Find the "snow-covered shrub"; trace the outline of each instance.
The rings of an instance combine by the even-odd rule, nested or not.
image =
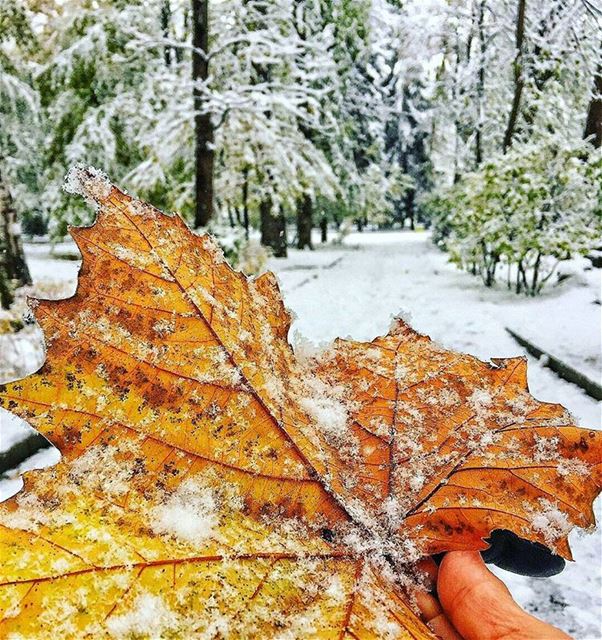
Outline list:
[[[569,144],[552,136],[535,142],[517,145],[512,150],[485,163],[475,172],[465,174],[454,186],[437,191],[427,203],[434,229],[434,240],[451,253],[451,259],[461,267],[481,276],[488,287],[494,283],[501,267],[505,265],[509,288],[513,285],[517,293],[538,294],[554,272],[559,261],[587,253],[599,242],[602,232],[602,152],[585,143]]]

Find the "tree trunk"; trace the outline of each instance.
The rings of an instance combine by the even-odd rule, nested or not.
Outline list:
[[[456,113],[454,120],[454,155],[453,162],[454,174],[453,181],[455,185],[461,179],[464,168],[464,161],[460,157],[461,142],[465,142],[466,127],[463,124],[460,114]],[[461,53],[458,30],[456,27],[455,40],[453,47],[454,57],[454,73],[452,89],[452,96],[454,104],[461,102],[465,90],[460,81],[460,67]],[[467,55],[470,56],[470,46],[467,51]]]
[[[275,257],[287,257],[287,246],[285,218],[281,209],[276,216],[273,211],[273,205],[270,197],[266,196],[260,204],[261,242],[264,246],[270,247]]]
[[[589,105],[585,129],[583,138],[590,139],[595,148],[600,148],[602,145],[602,66],[599,63],[594,80],[594,93]]]
[[[297,248],[302,250],[306,248],[313,249],[311,235],[313,223],[313,203],[310,196],[305,194],[297,202]]]
[[[483,123],[483,111],[485,88],[485,67],[486,41],[484,28],[485,0],[481,0],[478,5],[477,14],[477,27],[479,46],[478,80],[477,85],[477,112],[478,114],[475,138],[475,159],[476,167],[480,165],[483,159],[483,137],[482,133]]]
[[[165,40],[168,40],[169,36],[169,29],[171,18],[171,13],[170,0],[163,0],[160,11],[160,19],[162,35]],[[171,65],[171,59],[172,49],[168,44],[164,44],[163,50],[164,56],[164,61],[167,67]]]
[[[12,304],[14,300],[12,289],[10,285],[5,271],[2,264],[0,264],[0,309],[9,309]]]
[[[514,91],[512,104],[503,143],[503,151],[506,152],[512,144],[514,134],[520,110],[522,92],[524,87],[523,66],[522,62],[523,56],[525,24],[526,0],[518,0],[518,6],[516,26],[516,56],[514,62]]]
[[[308,248],[313,251],[312,238],[311,238],[313,223],[313,202],[311,198],[308,194],[304,194],[296,201],[297,225],[297,248],[301,250]],[[306,29],[308,25],[305,17],[303,4],[300,0],[296,0],[293,4],[294,9],[293,14],[293,23],[301,41],[305,42],[307,38],[307,33]],[[310,128],[299,118],[297,118],[297,125],[299,130],[310,143],[315,144],[316,140],[315,131]]]
[[[322,215],[320,221],[321,239],[321,243],[325,244],[328,240],[328,220],[326,216],[327,215]]]
[[[31,284],[31,277],[26,263],[21,236],[21,232],[12,198],[7,185],[3,179],[2,173],[0,171],[0,296],[2,306],[6,308],[12,301],[12,286],[22,286]]]
[[[214,153],[213,149],[214,133],[210,115],[204,112],[205,107],[202,86],[208,77],[208,6],[209,0],[192,0],[193,43],[192,62],[192,74],[194,85],[193,92],[195,132],[195,228],[206,226],[213,214],[213,175]]]
[[[249,219],[248,196],[248,188],[249,184],[248,179],[248,170],[246,167],[243,171],[243,184],[242,189],[243,211],[243,224],[245,231],[245,237],[248,242],[249,239],[249,230],[250,224]]]
[[[410,223],[410,229],[415,230],[415,188],[410,188],[406,191],[405,198],[405,218],[409,219]],[[405,226],[405,220],[404,218],[404,222],[403,226]]]

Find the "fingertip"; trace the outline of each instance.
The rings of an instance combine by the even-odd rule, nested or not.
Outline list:
[[[451,623],[444,614],[440,614],[436,617],[428,622],[428,626],[436,635],[436,636],[442,640],[463,640],[462,638],[454,628]]]
[[[439,599],[445,613],[462,636],[474,640],[482,640],[493,637],[506,637],[511,638],[513,633],[519,638],[569,638],[564,633],[530,616],[517,605],[504,583],[489,571],[478,552],[462,551],[454,551],[446,554],[439,568],[437,587]],[[542,636],[542,630],[548,635]]]
[[[437,587],[439,599],[444,610],[449,618],[462,635],[475,638],[486,637],[484,627],[499,622],[489,620],[492,612],[500,611],[499,620],[507,619],[509,611],[513,618],[515,604],[506,588],[489,572],[478,552],[458,551],[447,553],[440,564]],[[488,619],[483,621],[484,614]]]
[[[511,599],[510,593],[503,583],[489,571],[479,552],[473,551],[456,551],[445,554],[439,568],[437,588],[440,599],[452,608],[461,603],[469,596],[469,601],[476,597],[482,597],[483,589],[487,591],[494,589],[499,591],[505,601],[506,596]]]

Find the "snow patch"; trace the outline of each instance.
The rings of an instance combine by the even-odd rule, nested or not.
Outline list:
[[[166,631],[175,627],[177,623],[177,616],[166,604],[161,597],[148,593],[143,593],[136,598],[131,609],[127,613],[107,619],[106,625],[111,633],[117,638],[140,637],[161,638]]]
[[[211,488],[201,485],[192,478],[183,482],[173,494],[162,504],[151,510],[151,528],[156,533],[171,536],[189,543],[204,541],[211,537],[218,524],[218,511],[216,498]]]
[[[324,356],[328,350],[332,347],[332,344],[325,341],[316,343],[306,338],[298,331],[293,331],[292,344],[297,361],[303,364],[309,363],[313,360],[317,360]]]
[[[330,443],[338,446],[353,447],[355,444],[348,426],[349,418],[355,407],[355,403],[347,398],[347,390],[341,385],[330,384],[326,381],[308,371],[305,376],[299,397],[299,402],[301,407],[313,421],[319,431],[324,434]]]
[[[209,235],[203,235],[201,238],[203,247],[210,255],[213,262],[217,265],[226,262],[223,250],[222,249],[215,238]]]
[[[130,481],[134,473],[135,461],[125,459],[117,455],[123,453],[126,448],[123,443],[118,447],[111,445],[106,446],[96,445],[90,447],[78,458],[73,461],[70,470],[70,479],[76,484],[82,485],[107,494],[114,497],[126,495],[130,489]],[[137,453],[136,443],[132,442],[129,447],[132,453]]]
[[[553,546],[557,541],[567,535],[573,527],[566,514],[559,510],[556,505],[545,499],[541,499],[540,502],[542,509],[532,515],[532,528],[542,533],[547,545]]]
[[[102,171],[91,166],[87,166],[83,164],[77,164],[68,171],[63,187],[66,192],[75,195],[80,195],[92,202],[97,202],[108,197],[112,189],[112,185],[107,175]]]
[[[468,402],[471,407],[478,413],[482,412],[483,410],[491,406],[493,400],[491,394],[486,390],[482,388],[479,388],[474,390],[472,394],[468,398]]]

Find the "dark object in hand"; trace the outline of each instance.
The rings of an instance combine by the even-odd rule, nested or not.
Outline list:
[[[565,568],[565,560],[540,543],[527,541],[508,530],[494,530],[488,540],[491,544],[490,548],[481,552],[482,557],[486,563],[493,564],[503,569],[522,575],[533,577],[549,577],[559,573]]]
[[[491,543],[489,548],[481,552],[484,561],[489,564],[493,564],[502,569],[518,574],[531,577],[548,577],[561,573],[565,566],[565,560],[540,543],[527,541],[508,530],[494,530],[487,542]],[[433,555],[434,560],[439,566],[444,553]]]

